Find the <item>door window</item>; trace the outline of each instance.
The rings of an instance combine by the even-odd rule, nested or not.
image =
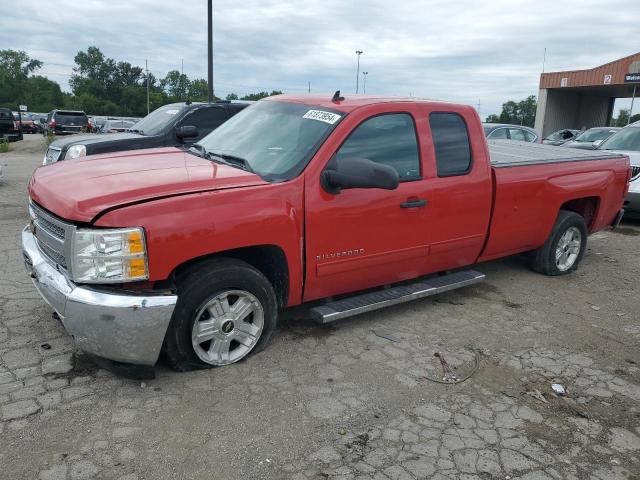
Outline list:
[[[415,126],[412,118],[409,114],[403,113],[401,114],[385,114],[373,117],[360,124],[350,135],[335,155],[339,158],[359,157],[390,166],[397,171],[400,182],[421,179],[419,154]]]
[[[535,142],[535,141],[537,137],[532,133],[526,130],[523,130],[523,132],[527,142]]]
[[[223,123],[228,118],[226,113],[222,108],[214,107],[212,108],[200,108],[185,117],[182,122],[182,126],[195,126],[198,130],[198,135],[194,141],[196,141],[206,136]]]
[[[511,140],[524,141],[526,141],[526,138],[522,130],[518,128],[511,128],[513,129],[509,129],[509,132]]]
[[[506,139],[508,138],[507,134],[507,130],[504,128],[498,128],[496,129],[490,133],[488,138],[493,139]]]
[[[468,173],[471,167],[471,153],[468,133],[465,121],[460,115],[453,113],[437,112],[430,114],[430,124],[436,157],[437,173],[439,177],[462,175]]]

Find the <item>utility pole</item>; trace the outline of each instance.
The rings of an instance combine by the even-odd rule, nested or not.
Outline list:
[[[367,76],[369,72],[368,71],[364,71],[362,72],[363,76],[363,94],[367,95],[366,94],[366,82]]]
[[[631,118],[633,114],[633,111],[636,94],[636,89],[637,85],[634,85],[633,90],[632,99],[629,112],[627,125],[631,124],[630,123]]]
[[[356,95],[358,94],[359,86],[359,63],[360,55],[364,52],[360,50],[356,50],[355,52],[357,56],[357,66],[356,85]]]
[[[146,58],[145,61],[146,76],[147,96],[147,116],[150,112],[150,87],[149,78],[148,63]]]
[[[208,102],[212,103],[214,98],[213,87],[213,20],[212,18],[213,8],[212,4],[213,0],[208,0]]]
[[[546,52],[547,50],[545,46],[544,50],[543,59],[542,69],[542,73],[544,73],[545,69],[546,57]]]
[[[309,79],[308,86],[308,92],[310,95],[311,91],[311,83]]]

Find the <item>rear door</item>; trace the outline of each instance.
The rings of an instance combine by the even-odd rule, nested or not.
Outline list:
[[[305,174],[306,264],[305,301],[386,284],[419,276],[427,269],[428,253],[428,240],[424,234],[427,216],[429,182],[425,177],[418,134],[419,110],[414,103],[401,104],[382,104],[357,110],[348,115],[321,149]],[[393,166],[398,173],[401,182],[396,190],[368,189],[348,189],[334,195],[325,191],[320,182],[321,172],[334,155],[345,157],[358,157]]]
[[[426,231],[429,241],[428,273],[469,265],[475,262],[483,247],[488,231],[492,205],[492,179],[487,146],[479,119],[472,107],[461,107],[455,112],[427,105],[422,115],[426,121],[425,130],[431,140],[423,145],[426,171],[425,182],[428,187],[428,202]]]

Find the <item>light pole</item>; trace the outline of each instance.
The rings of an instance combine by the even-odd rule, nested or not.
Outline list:
[[[357,66],[356,85],[356,95],[358,94],[359,88],[359,61],[360,55],[364,52],[360,50],[356,50],[355,52],[357,56]]]
[[[366,94],[366,82],[367,76],[369,72],[368,71],[364,71],[362,72],[363,76],[363,94],[367,95]]]
[[[212,2],[214,0],[208,0],[208,56],[208,98],[208,102],[212,103],[214,98],[213,87],[213,24],[212,13],[213,9]]]

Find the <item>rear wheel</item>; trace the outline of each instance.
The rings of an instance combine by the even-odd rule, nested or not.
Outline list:
[[[178,285],[178,301],[164,342],[164,352],[169,364],[176,370],[184,371],[199,368],[227,365],[241,360],[251,353],[264,349],[275,329],[277,318],[277,306],[275,292],[266,277],[259,271],[247,263],[233,259],[217,259],[205,263],[190,272]]]
[[[588,231],[583,217],[572,211],[561,210],[551,233],[544,245],[531,254],[531,266],[534,271],[552,276],[568,274],[577,268],[584,255],[586,248]]]

